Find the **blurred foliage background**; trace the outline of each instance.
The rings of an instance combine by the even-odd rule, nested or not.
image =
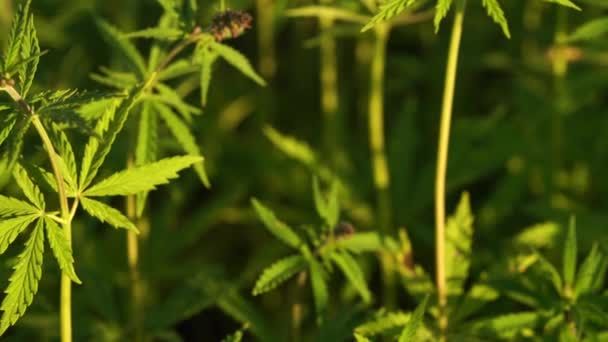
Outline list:
[[[269,85],[262,89],[223,63],[216,67],[207,105],[202,116],[194,118],[194,131],[204,154],[213,187],[204,190],[193,171],[185,172],[175,184],[152,193],[142,245],[141,270],[145,284],[146,328],[164,340],[215,341],[249,320],[257,337],[286,336],[289,308],[297,289],[294,283],[270,294],[253,298],[250,291],[260,270],[287,251],[262,228],[251,209],[249,199],[254,196],[264,201],[284,220],[296,226],[318,222],[311,194],[311,175],[319,170],[288,158],[270,142],[263,130],[269,125],[308,144],[319,154],[320,164],[340,177],[350,195],[341,215],[360,231],[377,229],[376,204],[368,141],[367,107],[373,34],[359,32],[362,25],[337,22],[332,31],[320,32],[318,19],[286,17],[285,10],[314,3],[307,0],[226,0],[229,8],[249,11],[254,16],[253,29],[229,44],[248,56]],[[540,1],[503,1],[512,39],[506,39],[498,26],[491,24],[478,1],[468,1],[457,84],[448,173],[449,212],[464,189],[470,191],[476,227],[472,274],[477,274],[502,257],[511,246],[511,239],[526,227],[541,222],[556,222],[551,241],[560,241],[567,216],[576,214],[580,249],[587,251],[591,242],[606,239],[608,179],[607,40],[568,45],[567,71],[555,71],[556,37],[605,12],[606,1],[580,2],[583,12],[569,11]],[[390,175],[391,226],[407,228],[418,262],[433,271],[433,182],[440,103],[451,18],[436,35],[431,20],[393,28],[387,43],[384,90],[386,143]],[[126,32],[155,25],[162,10],[154,0],[34,0],[33,5],[41,46],[50,52],[41,59],[35,89],[98,88],[91,75],[120,62],[95,25],[94,16],[102,17]],[[77,269],[84,283],[74,289],[75,338],[79,341],[121,340],[126,328],[128,285],[124,235],[106,230],[92,220],[83,219],[74,226],[74,250]],[[6,340],[22,341],[57,340],[58,270],[54,265],[46,269],[36,301]],[[337,106],[330,130],[322,114],[319,42],[320,33],[336,38]],[[342,303],[332,312],[332,323],[321,328],[320,335],[331,336],[333,327],[353,325],[362,311],[353,292],[347,289],[331,300]],[[5,44],[14,8],[13,0],[0,0],[0,43]],[[193,104],[199,105],[198,79],[184,79],[174,87]],[[374,293],[380,291],[380,276],[375,256],[362,258]],[[207,28],[220,5],[215,1],[200,1],[199,25]],[[330,0],[324,3],[369,15],[365,7],[356,0]],[[123,168],[125,136],[113,152],[116,168]],[[552,259],[560,255],[558,243],[543,246]],[[7,282],[9,266],[3,257],[1,281]],[[399,294],[399,306],[412,306],[406,294]],[[40,148],[30,148],[31,158],[44,158]],[[150,41],[137,40],[138,48],[146,52]]]

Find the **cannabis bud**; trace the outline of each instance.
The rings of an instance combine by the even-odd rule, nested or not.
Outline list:
[[[347,238],[353,235],[356,231],[354,227],[351,223],[342,221],[344,222],[341,222],[335,227],[334,232],[336,237],[342,237]]]
[[[222,40],[235,38],[243,34],[247,29],[251,28],[251,24],[253,20],[252,16],[248,13],[243,11],[236,11],[228,9],[228,10],[215,14],[212,20],[211,31],[216,41],[220,42]]]

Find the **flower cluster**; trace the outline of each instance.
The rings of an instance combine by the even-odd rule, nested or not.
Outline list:
[[[249,13],[242,11],[236,11],[228,9],[228,10],[215,14],[212,20],[211,31],[216,41],[220,42],[222,40],[235,38],[243,34],[247,29],[251,28],[251,24],[253,19]]]

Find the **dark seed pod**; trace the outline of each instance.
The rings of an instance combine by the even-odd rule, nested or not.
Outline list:
[[[210,30],[216,41],[220,42],[226,39],[232,39],[241,36],[246,30],[250,28],[253,20],[252,16],[248,13],[243,11],[236,11],[228,9],[228,10],[215,14],[212,20],[212,24]]]
[[[344,238],[352,236],[356,231],[355,227],[350,223],[348,222],[343,221],[338,224],[334,230],[335,236],[339,238],[342,237]]]

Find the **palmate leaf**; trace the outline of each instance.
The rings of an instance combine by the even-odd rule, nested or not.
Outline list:
[[[416,308],[406,326],[402,332],[399,338],[399,342],[414,342],[417,333],[419,328],[423,323],[423,319],[429,297],[428,293],[422,301]]]
[[[555,3],[559,5],[577,10],[582,10],[576,4],[569,0],[543,0],[546,2]]]
[[[176,157],[166,158],[159,161],[121,171],[108,177],[87,189],[83,193],[84,196],[92,197],[101,196],[125,196],[145,191],[153,190],[160,185],[169,183],[170,180],[178,177],[178,172],[196,163],[202,161],[202,157],[196,156],[180,156]]]
[[[0,119],[0,146],[2,145],[4,141],[8,138],[11,133],[14,126],[17,121],[17,114],[15,113],[7,113],[9,114],[2,113],[2,115]]]
[[[271,126],[266,126],[264,129],[264,134],[277,148],[290,157],[310,167],[316,166],[318,160],[317,155],[313,149],[305,142],[296,139],[296,138],[282,134]]]
[[[28,25],[30,17],[30,8],[31,0],[27,0],[20,4],[14,19],[10,31],[8,46],[4,56],[4,73],[12,67],[19,57],[22,41],[26,38],[28,31]]]
[[[576,297],[585,294],[590,293],[596,290],[595,285],[598,278],[603,279],[608,265],[608,260],[601,249],[599,248],[597,244],[594,244],[582,264],[577,274],[574,288]]]
[[[326,275],[324,270],[322,264],[313,257],[310,257],[308,261],[310,266],[310,276],[313,295],[315,305],[315,309],[317,317],[317,322],[320,323],[323,321],[323,317],[326,311],[328,305],[329,299],[329,292],[328,287],[326,281]]]
[[[415,3],[415,0],[389,0],[381,5],[378,12],[361,30],[361,32],[365,32],[375,26],[379,23],[390,19],[395,16],[399,14],[405,9],[409,7]]]
[[[12,242],[15,240],[18,235],[22,232],[35,220],[41,215],[37,213],[35,214],[28,214],[0,221],[0,254],[4,253]]]
[[[244,75],[248,77],[261,86],[265,86],[266,82],[255,71],[251,65],[248,59],[238,51],[229,46],[213,41],[209,42],[211,49],[219,54],[223,59],[234,67],[238,70]]]
[[[131,89],[128,96],[120,101],[118,105],[115,104],[108,107],[102,118],[98,121],[95,133],[103,138],[101,140],[94,136],[90,138],[85,148],[80,172],[79,185],[81,191],[90,185],[104,161],[112,146],[117,135],[122,129],[130,111],[139,98],[143,90],[142,86]]]
[[[0,164],[4,167],[7,172],[11,172],[15,165],[18,159],[21,154],[23,146],[24,137],[31,124],[31,119],[28,117],[23,118],[22,115],[6,142],[2,145],[1,152],[1,157]]]
[[[140,54],[135,46],[128,40],[123,38],[123,34],[116,28],[107,22],[100,18],[96,18],[96,23],[102,34],[104,40],[122,55],[132,71],[136,73],[141,80],[145,77],[146,71],[145,63],[143,58]]]
[[[41,53],[34,23],[34,19],[33,15],[30,15],[26,28],[26,34],[23,39],[20,54],[22,61],[26,61],[19,68],[19,73],[21,96],[26,98],[33,82],[34,76],[35,76]]]
[[[202,51],[200,54],[201,74],[200,81],[201,99],[201,103],[204,108],[207,103],[208,95],[212,77],[213,66],[218,57],[217,53],[209,49],[206,46],[201,49]]]
[[[563,276],[565,285],[569,287],[573,285],[576,271],[577,257],[577,249],[576,228],[575,221],[574,217],[571,217],[570,220],[569,228],[567,237],[565,241],[563,257]]]
[[[526,328],[532,328],[541,320],[541,314],[536,312],[521,312],[519,313],[511,314],[490,318],[485,318],[477,321],[471,325],[471,331],[472,331],[481,336],[508,339],[512,338],[515,333],[521,331]]]
[[[465,191],[461,196],[461,198],[454,214],[448,218],[446,228],[446,264],[448,287],[448,294],[458,296],[462,294],[464,281],[466,280],[471,259],[471,250],[473,230],[473,217],[470,205],[469,194]]]
[[[300,255],[294,255],[280,260],[274,263],[264,270],[262,274],[258,279],[252,292],[254,296],[256,296],[272,290],[288,280],[297,273],[306,269],[307,265],[306,259]]]
[[[191,62],[183,59],[179,59],[172,63],[159,73],[158,80],[163,81],[170,80],[176,78],[193,73],[199,71],[199,67]]]
[[[78,284],[82,283],[76,274],[73,266],[74,260],[72,250],[65,233],[52,219],[45,217],[44,220],[48,240],[51,248],[61,270],[74,282]]]
[[[601,37],[608,33],[608,18],[604,17],[604,18],[597,19],[589,21],[583,24],[574,30],[574,32],[569,35],[566,40],[568,42],[575,42],[592,41]]]
[[[315,205],[317,212],[329,228],[331,231],[338,223],[340,208],[339,210],[339,185],[337,181],[332,182],[331,188],[326,200],[321,191],[319,181],[317,177],[314,177],[313,182],[313,194]]]
[[[446,17],[450,9],[452,4],[452,0],[437,0],[437,3],[435,9],[434,22],[435,32],[438,32],[440,25],[441,21]]]
[[[158,121],[157,114],[153,111],[152,104],[148,102],[144,102],[142,105],[139,121],[137,135],[137,140],[135,152],[135,166],[141,166],[153,162],[157,160],[158,142]],[[148,191],[138,193],[137,197],[136,206],[137,216],[140,217],[143,213],[148,193]]]
[[[77,187],[77,176],[78,178],[75,156],[72,146],[64,132],[58,128],[55,124],[51,123],[50,135],[53,142],[58,151],[60,164],[63,177],[66,183],[71,190],[75,190]]]
[[[106,222],[116,228],[124,228],[135,232],[139,232],[138,231],[135,225],[126,217],[118,210],[111,207],[101,202],[91,199],[84,197],[80,198],[81,204],[84,210],[92,216],[98,219],[102,222]]]
[[[361,269],[358,264],[351,255],[346,252],[335,252],[330,255],[332,260],[340,269],[352,285],[358,292],[365,303],[369,303],[371,300],[371,293],[367,285],[365,277]]]
[[[0,217],[6,217],[26,215],[36,215],[40,213],[40,210],[26,202],[17,199],[4,196],[0,195]]]
[[[488,15],[492,18],[494,22],[498,24],[507,38],[510,38],[510,33],[506,17],[505,18],[504,13],[500,6],[498,0],[482,0],[482,5],[486,8]]]
[[[299,236],[287,225],[278,219],[272,211],[263,205],[256,199],[252,197],[251,202],[257,215],[261,220],[267,229],[277,238],[291,247],[297,249],[304,243]]]
[[[375,313],[373,318],[355,328],[355,333],[364,336],[373,336],[387,333],[393,331],[397,328],[403,327],[410,321],[411,315],[410,313],[398,312],[388,312],[382,309]]]
[[[45,206],[44,198],[38,187],[32,180],[29,176],[24,168],[20,164],[16,164],[15,168],[13,170],[13,176],[16,182],[30,202],[34,204],[39,210],[44,210]]]
[[[0,334],[2,334],[20,318],[25,312],[27,308],[32,302],[35,295],[38,289],[38,283],[41,277],[44,246],[44,234],[42,221],[39,220],[26,244],[24,251],[19,256],[14,271],[9,280],[9,285],[5,291],[6,295],[0,307],[3,312],[0,322]]]
[[[87,104],[103,100],[114,98],[119,96],[119,94],[99,91],[91,91],[75,89],[64,89],[60,90],[55,90],[47,91],[37,94],[30,102],[35,104],[39,104],[36,112],[41,115],[49,115],[53,112],[60,111],[71,111],[76,110]]]
[[[173,107],[178,112],[188,121],[192,121],[192,115],[199,115],[202,113],[201,109],[190,105],[185,102],[175,90],[159,82],[156,86],[156,90],[158,91],[158,95],[154,95],[153,98],[160,102],[168,105]]]

